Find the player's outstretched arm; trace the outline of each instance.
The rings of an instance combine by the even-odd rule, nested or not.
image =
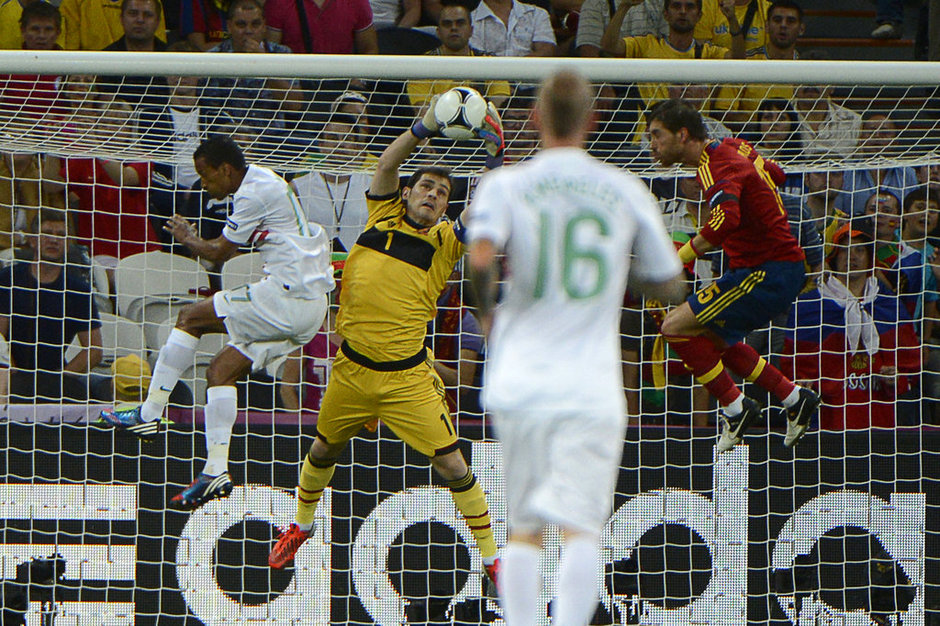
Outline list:
[[[470,243],[467,255],[469,277],[476,299],[477,308],[484,323],[484,328],[488,326],[486,322],[496,304],[498,271],[497,264],[497,247],[493,242],[487,239],[477,239]]]
[[[400,135],[387,147],[379,157],[374,176],[371,183],[369,193],[374,196],[382,196],[395,192],[399,186],[399,169],[401,165],[410,155],[422,140],[438,135],[439,127],[433,115],[434,105],[437,99],[436,95],[430,102],[422,118],[418,119],[411,128]]]
[[[399,188],[399,168],[421,141],[413,134],[411,130],[407,130],[394,140],[383,152],[378,160],[373,178],[370,187],[369,193],[374,196],[382,196],[392,193]]]
[[[687,242],[678,250],[678,254],[680,261],[684,264],[694,260],[715,249],[717,247],[711,243],[701,234],[696,234],[691,240]]]
[[[631,278],[630,285],[631,292],[638,292],[643,294],[648,298],[656,300],[665,304],[677,304],[683,301],[687,294],[688,288],[686,283],[680,275],[666,281],[660,282],[650,282]]]
[[[185,246],[196,256],[210,261],[216,265],[220,265],[236,254],[238,250],[238,244],[232,242],[221,236],[211,240],[207,240],[200,237],[191,223],[180,215],[173,215],[163,228],[178,241]]]

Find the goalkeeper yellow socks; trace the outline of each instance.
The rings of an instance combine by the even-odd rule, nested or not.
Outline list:
[[[484,493],[472,472],[468,470],[465,476],[447,483],[457,507],[465,519],[475,539],[482,558],[487,559],[496,556],[497,548],[491,526],[491,522],[487,504]]]
[[[332,478],[335,468],[335,460],[321,461],[311,460],[309,453],[305,459],[301,471],[298,488],[298,500],[295,521],[300,529],[308,532],[313,526],[315,513],[323,491]]]

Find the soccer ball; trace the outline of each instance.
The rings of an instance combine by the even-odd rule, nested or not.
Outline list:
[[[443,136],[456,140],[465,140],[474,138],[473,128],[480,128],[484,122],[486,116],[487,106],[486,100],[474,89],[467,87],[455,87],[446,92],[439,97],[434,107],[434,115]]]

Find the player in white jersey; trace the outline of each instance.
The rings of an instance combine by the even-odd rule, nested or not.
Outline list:
[[[208,390],[205,417],[208,458],[203,470],[189,486],[171,500],[171,507],[192,510],[209,500],[227,495],[233,486],[227,471],[229,444],[238,409],[235,381],[308,343],[321,328],[327,308],[327,295],[334,287],[328,236],[320,225],[308,223],[296,197],[287,182],[267,168],[247,164],[241,150],[229,136],[213,135],[200,144],[193,157],[205,191],[216,200],[233,195],[233,208],[220,237],[208,241],[199,237],[192,225],[180,216],[172,217],[164,228],[196,255],[219,264],[236,255],[240,246],[252,244],[260,251],[265,275],[260,281],[231,290],[226,290],[183,308],[157,360],[144,404],[122,411],[102,412],[102,422],[119,430],[125,430],[149,441],[161,431],[161,418],[171,392],[183,371],[191,366],[200,336],[209,332],[228,332],[230,342],[215,356],[206,373]]]
[[[592,89],[582,77],[567,70],[551,76],[541,88],[535,114],[543,148],[532,160],[484,175],[469,210],[469,272],[487,328],[492,315],[483,397],[487,410],[493,413],[502,450],[508,509],[509,541],[502,554],[501,598],[507,625],[537,624],[542,603],[539,568],[542,530],[549,524],[559,524],[565,535],[565,551],[560,564],[552,622],[566,626],[589,623],[598,599],[599,535],[611,511],[614,488],[621,458],[626,418],[620,358],[619,315],[628,278],[652,297],[678,302],[684,293],[680,263],[649,190],[636,177],[591,158],[582,148],[592,123]],[[505,253],[508,263],[505,299],[494,312],[498,255]]]

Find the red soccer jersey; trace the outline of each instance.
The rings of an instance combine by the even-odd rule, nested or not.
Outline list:
[[[182,0],[180,7],[180,32],[184,36],[194,32],[205,34],[206,42],[214,45],[226,39],[228,35],[225,16],[225,12],[209,0]]]
[[[796,239],[790,232],[786,211],[776,187],[786,178],[783,170],[774,162],[764,160],[746,141],[730,138],[713,141],[706,145],[699,163],[698,176],[711,210],[709,220],[699,233],[709,242],[723,249],[731,269],[754,267],[769,261],[803,261],[805,256]]]

